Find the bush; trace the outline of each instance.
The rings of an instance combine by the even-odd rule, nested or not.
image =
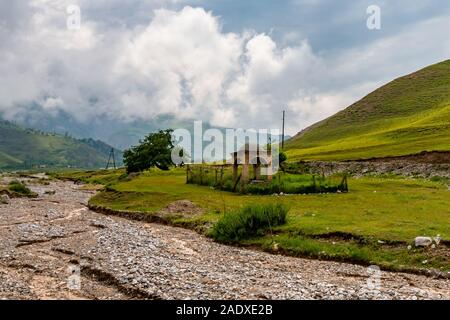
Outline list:
[[[236,242],[241,240],[250,238],[257,235],[262,235],[266,231],[276,226],[281,225],[286,223],[286,218],[288,210],[287,207],[281,204],[270,204],[266,205],[249,205],[237,211],[226,214],[215,224],[211,232],[211,235],[216,241],[228,243]]]
[[[30,195],[34,193],[24,184],[16,180],[14,180],[10,182],[8,186],[8,189],[13,192],[24,195]]]

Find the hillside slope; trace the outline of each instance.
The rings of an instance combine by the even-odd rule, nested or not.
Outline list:
[[[44,133],[34,130],[28,129],[24,129],[12,123],[0,120],[0,169],[29,169],[37,166],[58,167],[66,167],[95,168],[104,167],[107,161],[111,147],[100,141],[95,141],[91,139],[78,140],[70,137],[59,135]],[[122,156],[121,152],[117,150],[117,158],[121,161]]]
[[[450,150],[450,59],[446,61],[430,66],[411,74],[397,79],[376,90],[344,110],[300,132],[286,143],[286,149],[290,160],[338,160],[365,159],[375,157],[394,156],[411,154],[427,151]]]

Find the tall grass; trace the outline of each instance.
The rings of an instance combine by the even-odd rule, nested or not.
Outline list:
[[[8,186],[8,190],[14,192],[18,194],[25,195],[32,195],[33,193],[26,185],[16,180],[14,180],[10,182]]]
[[[285,224],[288,211],[288,208],[282,204],[268,204],[264,205],[248,205],[239,210],[226,214],[212,227],[211,236],[217,241],[227,243],[231,243],[250,238],[258,235],[262,235],[268,230],[279,225]]]
[[[294,194],[329,193],[344,192],[348,191],[347,181],[346,177],[338,177],[330,178],[318,175],[306,174],[292,174],[280,172],[273,176],[273,180],[269,181],[267,179],[254,183],[248,183],[244,184],[241,182],[236,186],[231,174],[231,170],[227,169],[222,171],[217,169],[199,166],[201,167],[191,167],[189,173],[187,183],[191,184],[195,184],[213,187],[220,190],[238,192],[245,194],[268,195],[277,193]],[[249,175],[252,176],[252,171]]]

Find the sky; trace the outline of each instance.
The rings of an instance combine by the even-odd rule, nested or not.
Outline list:
[[[13,120],[26,112],[31,105],[40,105],[50,116],[62,109],[80,122],[108,117],[127,123],[136,120],[149,120],[161,115],[171,115],[182,120],[200,120],[222,127],[267,129],[280,127],[282,110],[287,110],[286,133],[292,134],[341,110],[387,82],[421,68],[450,58],[450,2],[446,0],[360,0],[356,1],[298,0],[273,1],[265,0],[66,0],[0,0],[0,113],[5,119]],[[380,29],[369,29],[367,8],[374,5],[380,8]],[[72,8],[80,8],[80,20]]]

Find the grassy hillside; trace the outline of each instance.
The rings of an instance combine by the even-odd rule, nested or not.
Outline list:
[[[99,168],[105,166],[108,159],[109,153],[111,147],[100,141],[95,141],[91,139],[79,140],[70,137],[52,134],[44,133],[29,129],[24,129],[12,123],[0,120],[0,169],[27,169],[44,165],[48,167],[64,167]],[[117,155],[121,158],[121,153],[117,150]]]
[[[286,143],[286,150],[290,159],[317,160],[341,160],[413,154],[423,151],[442,150],[450,150],[450,59],[395,80],[378,89],[339,113],[308,128],[298,134]]]

